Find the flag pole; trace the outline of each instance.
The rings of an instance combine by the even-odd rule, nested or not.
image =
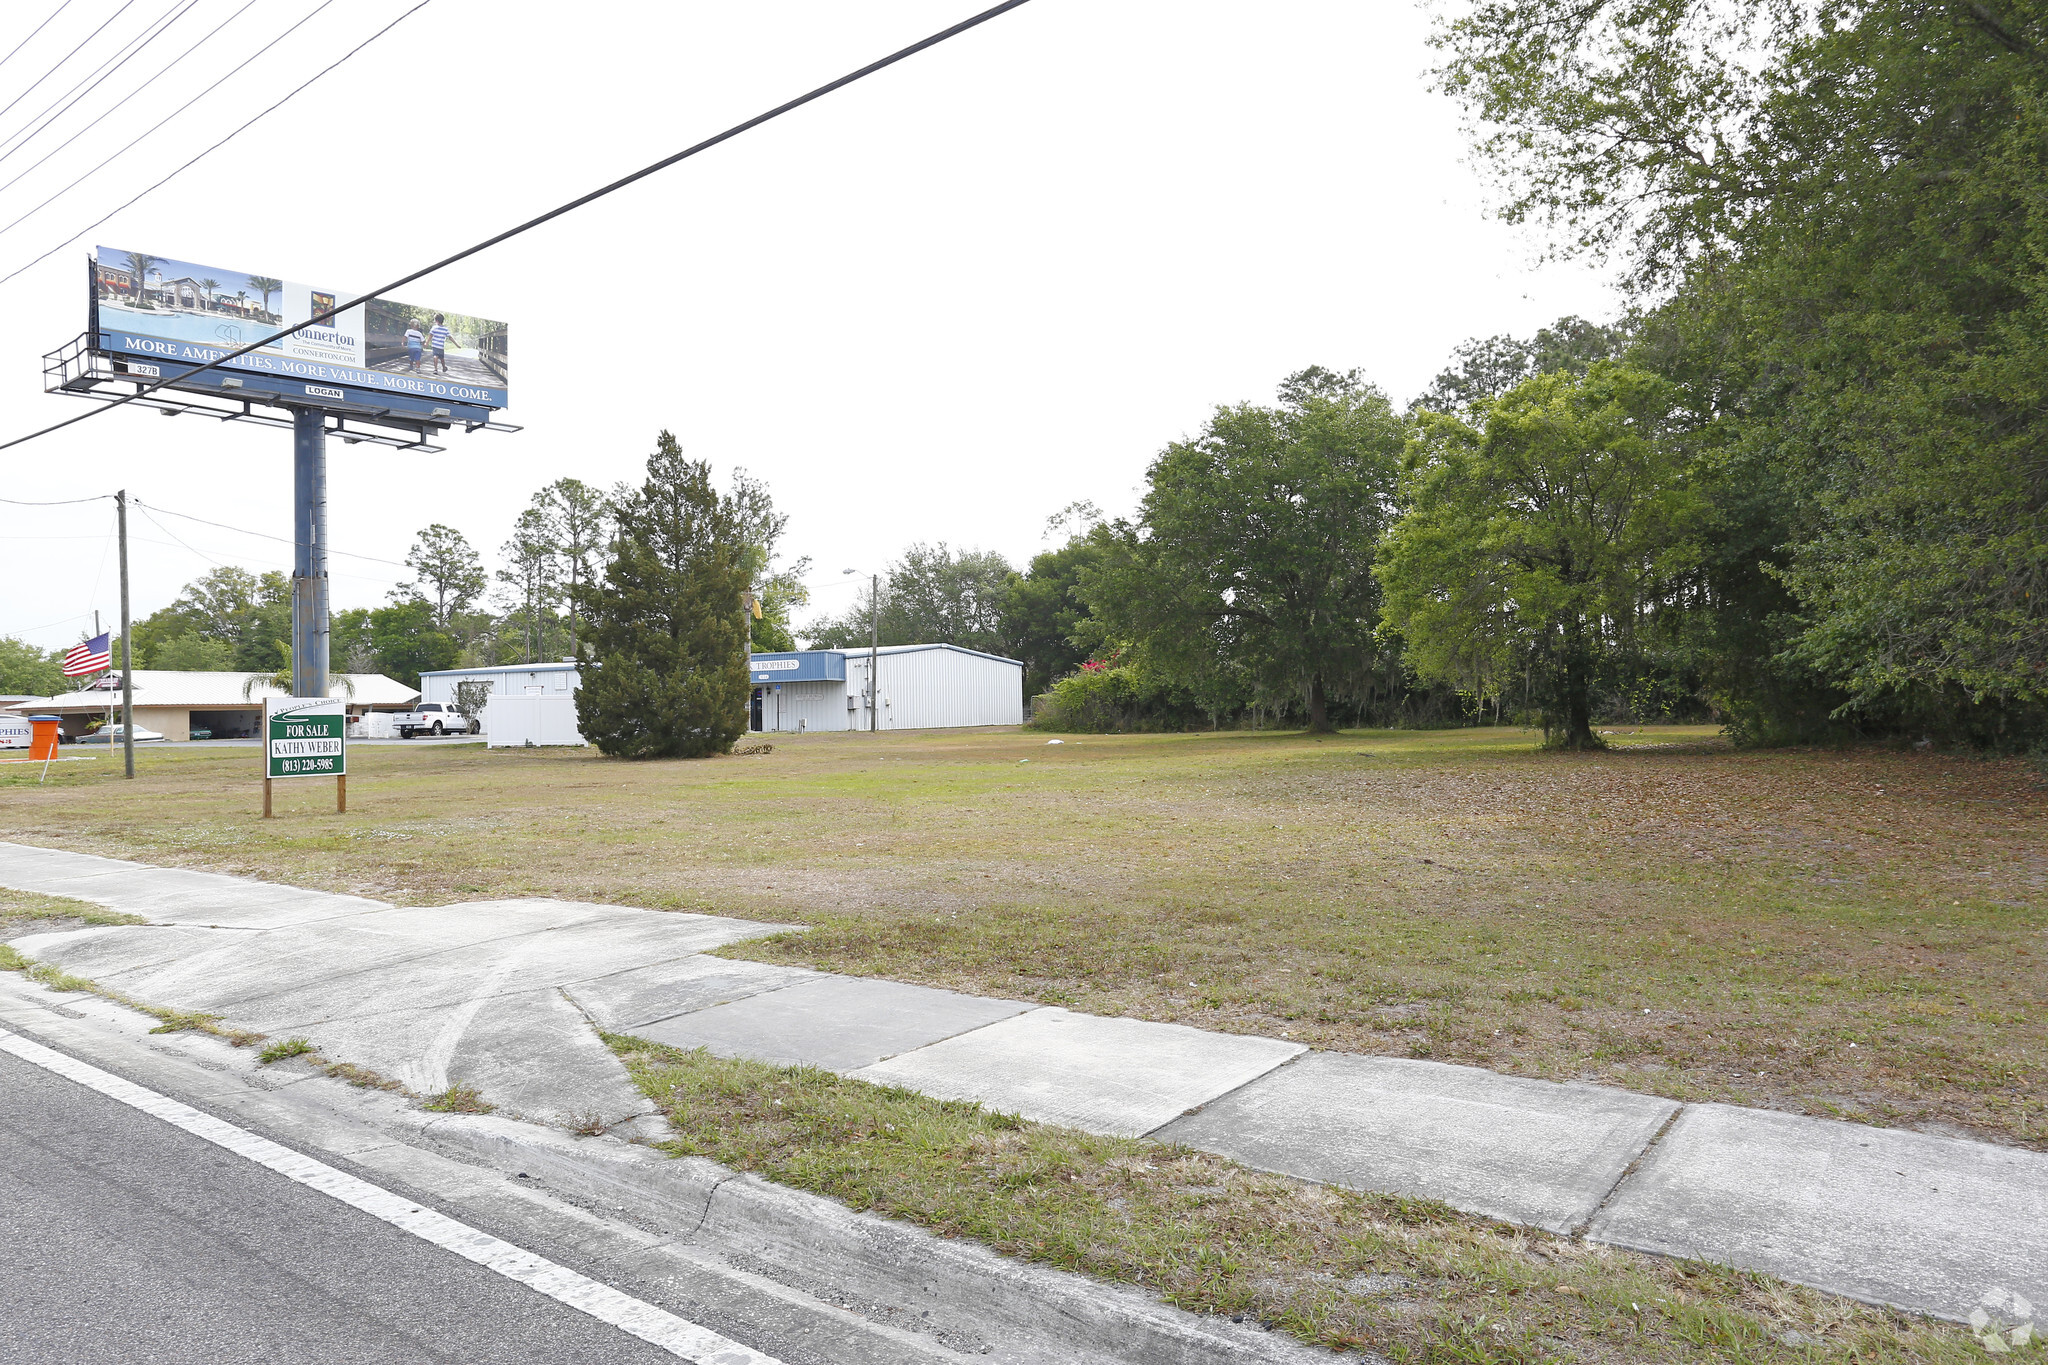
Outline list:
[[[113,700],[109,694],[106,705],[106,715],[103,727],[112,725],[113,711]],[[96,639],[100,634],[100,619],[99,612],[95,608],[93,635]],[[95,678],[95,683],[103,680],[103,675],[99,678]]]

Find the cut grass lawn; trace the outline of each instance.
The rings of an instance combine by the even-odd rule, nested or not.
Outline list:
[[[987,732],[780,736],[771,755],[633,765],[582,751],[361,747],[352,756],[351,812],[336,816],[329,785],[278,783],[279,820],[261,821],[254,750],[153,748],[133,785],[83,764],[49,780],[0,775],[0,837],[420,903],[536,894],[801,922],[810,932],[735,945],[725,953],[1223,1030],[1285,1036],[1332,1050],[1434,1058],[1522,1074],[1956,1132],[2048,1149],[2048,955],[2042,786],[2027,763],[1895,750],[1732,752],[1701,728],[1630,732],[1605,754],[1542,753],[1526,731],[1066,737]]]
[[[1734,753],[1696,729],[1633,733],[1609,754],[1548,754],[1514,731],[1087,737],[995,733],[781,736],[771,754],[702,762],[622,764],[585,752],[365,747],[352,756],[352,811],[336,816],[325,783],[278,784],[279,820],[263,822],[253,750],[152,749],[132,785],[78,765],[43,787],[0,774],[0,837],[417,903],[542,895],[807,923],[810,932],[736,944],[725,953],[1302,1041],[1337,1050],[1441,1058],[1513,1072],[1929,1127],[2048,1148],[2038,1069],[2044,1038],[2042,791],[2026,764],[1894,751]],[[1212,1156],[1028,1124],[903,1092],[614,1040],[692,1151],[1016,1254],[1148,1286],[1187,1307],[1252,1315],[1315,1342],[1365,1342],[1414,1360],[1961,1359],[1981,1350],[1964,1335],[1752,1276],[1603,1251],[1406,1201],[1255,1175]]]
[[[971,1237],[1013,1256],[1148,1288],[1181,1308],[1262,1323],[1316,1345],[1377,1351],[1400,1362],[1638,1361],[1712,1358],[1733,1361],[1965,1362],[1985,1354],[1967,1333],[1739,1271],[1625,1253],[1461,1215],[1435,1202],[1354,1193],[1262,1174],[1192,1149],[1080,1133],[805,1068],[781,1068],[608,1036],[636,1081],[666,1114],[677,1136],[662,1146],[676,1155],[698,1155],[951,1236]]]

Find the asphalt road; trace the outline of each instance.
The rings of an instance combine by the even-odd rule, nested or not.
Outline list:
[[[295,1362],[668,1362],[669,1353],[181,1130],[5,1053],[0,1057],[0,1362],[78,1364]]]

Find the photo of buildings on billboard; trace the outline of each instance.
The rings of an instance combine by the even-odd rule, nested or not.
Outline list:
[[[96,348],[127,357],[158,357],[203,364],[341,304],[348,305],[331,320],[284,338],[232,363],[233,367],[384,392],[499,407],[507,404],[508,350],[506,324],[465,314],[379,299],[351,303],[353,296],[328,288],[100,245],[93,259]]]

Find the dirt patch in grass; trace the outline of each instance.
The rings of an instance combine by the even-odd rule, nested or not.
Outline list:
[[[265,823],[249,755],[234,750],[151,750],[133,784],[75,771],[43,788],[0,775],[0,826],[30,842],[251,875],[415,904],[535,894],[804,923],[810,932],[732,946],[728,954],[1388,1055],[1424,1057],[1665,1094],[1920,1127],[2048,1148],[2048,930],[2044,792],[2027,764],[1887,749],[1735,753],[1699,729],[1619,735],[1609,753],[1552,754],[1516,730],[1098,737],[979,732],[779,736],[770,755],[696,762],[623,763],[578,751],[366,748],[354,755],[348,815],[314,784],[279,789],[279,819]]]
[[[663,1145],[953,1236],[973,1238],[1009,1255],[1148,1289],[1179,1308],[1260,1323],[1320,1346],[1377,1351],[1403,1362],[1653,1361],[1709,1356],[1746,1361],[1964,1362],[1983,1354],[1966,1333],[1745,1273],[1618,1252],[1461,1215],[1435,1202],[1359,1194],[1255,1173],[1193,1149],[1084,1134],[805,1068],[780,1068],[608,1036],[636,1082],[662,1108],[677,1136]]]

